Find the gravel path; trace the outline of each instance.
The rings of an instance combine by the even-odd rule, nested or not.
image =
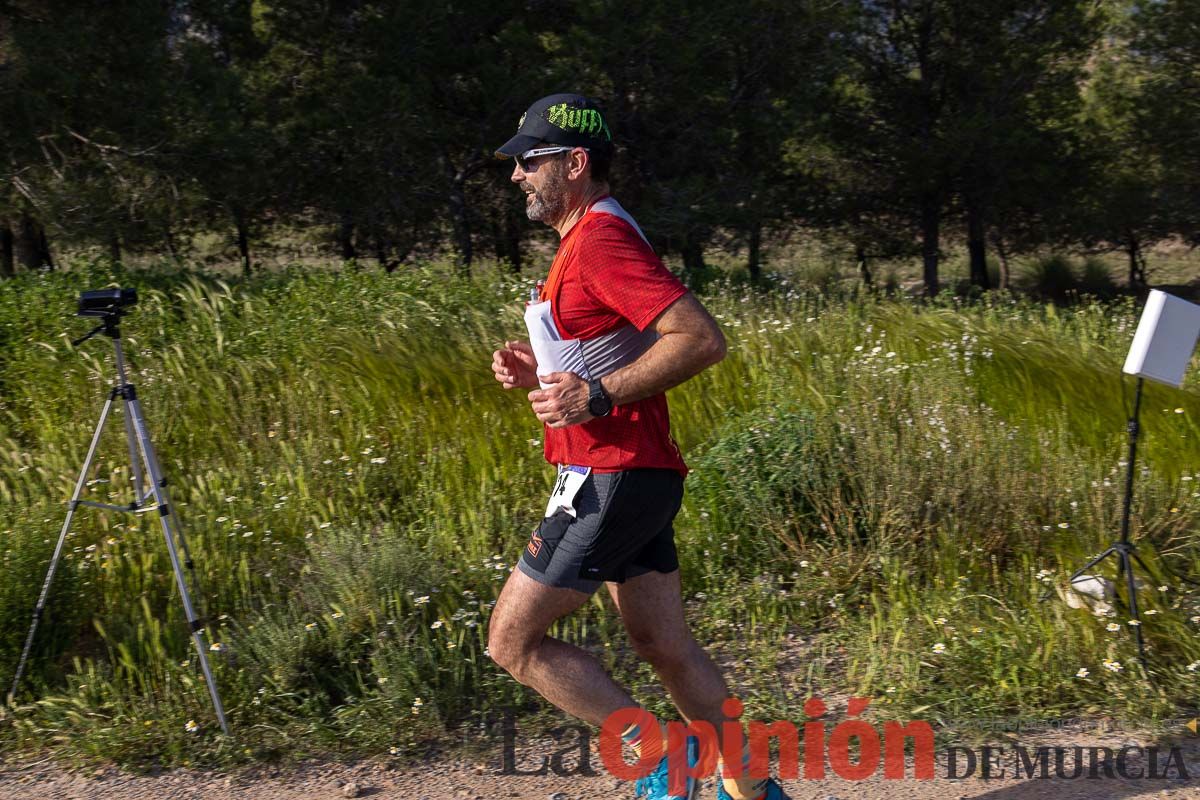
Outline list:
[[[155,776],[133,775],[110,767],[71,773],[49,762],[0,763],[0,800],[277,800],[315,800],[360,797],[382,800],[500,800],[504,798],[524,798],[528,800],[632,800],[633,788],[603,772],[595,777],[507,776],[495,774],[501,756],[498,748],[492,764],[449,758],[436,760],[426,768],[367,761],[351,764],[311,762],[284,770],[261,766],[230,774],[181,769]],[[1023,746],[1067,745],[1120,747],[1125,744],[1158,745],[1164,753],[1172,745],[1181,746],[1189,780],[1058,779],[983,779],[947,780],[940,758],[936,778],[930,781],[873,779],[859,782],[836,780],[784,782],[793,800],[958,800],[965,797],[986,800],[1025,800],[1038,797],[1059,800],[1124,800],[1128,798],[1166,798],[1200,800],[1200,736],[1169,742],[1130,740],[1129,736],[1059,735],[1022,740]],[[715,798],[711,780],[701,797]],[[1144,763],[1131,759],[1131,769]],[[598,757],[592,764],[602,771]]]

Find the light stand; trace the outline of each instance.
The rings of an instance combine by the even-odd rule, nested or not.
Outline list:
[[[226,735],[230,733],[223,707],[210,667],[203,639],[204,627],[195,613],[176,547],[176,538],[184,551],[185,563],[196,583],[194,565],[174,508],[169,499],[166,480],[162,475],[133,384],[127,380],[119,324],[127,306],[136,303],[136,294],[131,290],[85,292],[80,302],[79,316],[101,317],[102,323],[72,344],[77,346],[101,333],[112,340],[115,350],[116,384],[109,392],[77,482],[35,609],[8,699],[13,702],[29,656],[38,626],[44,611],[52,581],[76,510],[82,505],[136,515],[157,511],[190,631],[219,724]],[[101,435],[113,404],[118,397],[123,402],[125,431],[134,477],[135,499],[126,507],[94,502],[80,499]],[[149,496],[145,489],[145,473],[150,477]],[[103,292],[105,303],[95,302]],[[125,293],[118,301],[117,292]],[[147,503],[150,494],[154,502]]]
[[[1144,379],[1139,376],[1136,386],[1134,409],[1127,425],[1129,444],[1120,539],[1069,577],[1068,586],[1073,586],[1078,578],[1097,564],[1112,556],[1118,561],[1118,584],[1123,576],[1126,582],[1131,620],[1136,622],[1134,626],[1140,662],[1146,667],[1144,640],[1137,602],[1136,585],[1132,561],[1153,577],[1152,573],[1141,559],[1129,537],[1133,490],[1134,472],[1139,431],[1139,418]]]
[[[1140,662],[1146,668],[1145,644],[1137,602],[1137,586],[1133,570],[1134,563],[1153,578],[1153,573],[1139,557],[1129,535],[1141,404],[1145,378],[1180,388],[1200,332],[1200,307],[1154,289],[1148,298],[1123,369],[1124,373],[1138,376],[1133,411],[1127,425],[1129,443],[1120,539],[1069,577],[1068,586],[1073,586],[1076,580],[1094,566],[1111,556],[1118,560],[1118,581],[1125,580],[1131,619],[1134,627]]]

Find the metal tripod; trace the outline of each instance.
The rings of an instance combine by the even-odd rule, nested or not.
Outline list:
[[[119,326],[121,311],[103,315],[102,323],[86,335],[72,343],[76,346],[101,333],[112,340],[115,348],[116,384],[109,392],[75,488],[33,615],[31,624],[10,691],[9,702],[13,702],[29,656],[38,625],[42,617],[53,578],[75,513],[81,505],[137,515],[157,511],[193,641],[218,720],[224,733],[229,735],[229,729],[216,684],[210,668],[203,639],[205,629],[195,613],[176,547],[177,537],[185,557],[184,563],[192,574],[192,582],[196,583],[194,565],[174,508],[169,499],[166,480],[162,475],[133,384],[127,380]],[[126,507],[79,499],[113,403],[121,398],[124,408],[124,426],[134,477],[134,500]],[[149,493],[146,489],[145,476],[148,472],[150,480]]]
[[[1143,380],[1140,376],[1137,381],[1133,413],[1128,422],[1129,445],[1120,539],[1069,577],[1068,586],[1073,586],[1076,579],[1094,566],[1111,556],[1118,560],[1118,583],[1123,577],[1126,583],[1130,614],[1133,621],[1140,662],[1146,668],[1145,645],[1137,602],[1137,586],[1133,569],[1135,563],[1148,575],[1155,576],[1136,552],[1136,548],[1129,538],[1135,464],[1139,431],[1139,419],[1143,388]]]

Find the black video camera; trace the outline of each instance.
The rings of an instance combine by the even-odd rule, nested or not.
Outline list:
[[[137,303],[137,293],[135,288],[113,288],[99,290],[85,291],[80,294],[77,316],[88,317],[101,317],[120,316]]]

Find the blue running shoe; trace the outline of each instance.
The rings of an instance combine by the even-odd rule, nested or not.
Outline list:
[[[762,800],[791,800],[774,780],[769,779],[767,784],[766,793]],[[718,793],[717,794],[718,800],[732,800],[731,796],[726,792],[718,775],[717,780]]]
[[[649,800],[695,800],[699,797],[700,782],[689,776],[686,780],[686,795],[674,795],[669,793],[668,758],[664,756],[653,773],[635,782],[636,798],[645,797]],[[699,743],[697,739],[690,736],[687,740],[687,757],[689,766],[695,766],[699,760]]]

